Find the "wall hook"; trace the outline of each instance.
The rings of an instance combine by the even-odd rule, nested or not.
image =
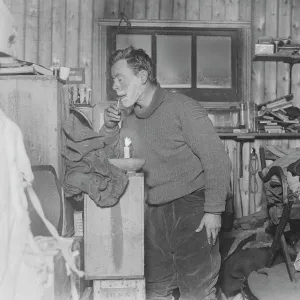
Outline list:
[[[131,23],[128,18],[125,12],[121,12],[120,15],[121,16],[118,26],[117,32],[121,31],[120,30],[120,29],[122,22],[125,22],[126,26],[126,28],[127,30],[130,26],[131,28]]]

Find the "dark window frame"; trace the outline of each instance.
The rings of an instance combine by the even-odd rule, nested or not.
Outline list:
[[[188,28],[180,27],[153,27],[149,28],[141,27],[135,27],[127,28],[115,26],[108,26],[107,31],[107,95],[109,100],[115,100],[116,95],[112,88],[112,80],[110,75],[109,56],[116,48],[116,34],[140,34],[151,35],[152,39],[152,44],[151,53],[154,64],[156,67],[156,59],[157,55],[156,50],[156,35],[188,35],[192,37],[191,70],[192,84],[192,88],[165,88],[168,90],[177,91],[195,99],[201,102],[208,102],[212,103],[217,102],[241,102],[242,84],[241,80],[242,71],[239,65],[241,63],[241,55],[240,28],[196,28],[192,27]],[[196,88],[197,78],[197,55],[196,50],[197,36],[231,36],[231,60],[232,84],[231,88]],[[154,68],[154,74],[156,74],[156,70]]]

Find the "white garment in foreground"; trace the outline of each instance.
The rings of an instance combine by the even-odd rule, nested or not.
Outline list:
[[[27,190],[29,197],[37,211],[44,221],[47,227],[57,242],[57,248],[60,249],[69,267],[81,277],[85,274],[77,269],[70,248],[71,243],[69,239],[64,239],[59,236],[55,228],[50,222],[46,220],[39,201],[30,184],[34,179],[29,160],[25,149],[21,132],[18,126],[8,118],[5,115],[0,108],[0,135],[1,139],[0,146],[0,228],[0,291],[1,299],[12,300],[39,300],[43,298],[44,285],[47,280],[47,262],[33,236],[30,229],[30,221],[27,209],[27,198],[24,190]]]
[[[0,294],[3,299],[15,299],[16,287],[18,279],[19,271],[21,267],[23,258],[23,252],[28,240],[33,238],[29,226],[30,222],[27,211],[27,200],[24,191],[25,184],[30,184],[33,180],[33,176],[30,165],[24,146],[21,132],[17,125],[7,118],[0,108],[0,134],[1,138],[0,151],[0,241],[1,245],[0,250]]]

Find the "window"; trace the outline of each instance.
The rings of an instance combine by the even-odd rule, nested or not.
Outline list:
[[[143,27],[119,28],[116,26],[109,26],[107,33],[107,53],[111,53],[116,50],[132,45],[137,48],[143,48],[153,60],[156,67],[154,71],[160,85],[166,89],[178,91],[199,101],[204,102],[237,102],[241,101],[242,86],[241,61],[241,45],[239,28],[187,28],[153,27],[149,28]],[[115,99],[116,95],[112,88],[112,83],[108,68],[107,91],[109,100]]]

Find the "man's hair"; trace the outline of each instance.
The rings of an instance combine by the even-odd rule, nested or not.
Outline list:
[[[143,49],[137,49],[132,46],[130,46],[124,49],[116,50],[111,56],[109,62],[110,62],[110,66],[112,66],[118,61],[123,59],[127,61],[128,66],[133,70],[134,74],[136,74],[140,71],[143,70],[147,71],[148,75],[148,79],[151,84],[156,85],[157,85],[157,81],[153,73],[153,63],[151,59],[146,53]]]

